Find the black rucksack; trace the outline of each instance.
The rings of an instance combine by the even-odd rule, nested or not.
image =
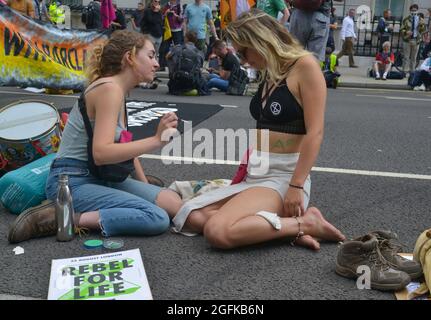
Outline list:
[[[199,55],[197,51],[184,45],[179,56],[175,70],[173,73],[172,78],[175,82],[179,83],[185,89],[189,88],[193,89],[199,79],[200,71],[200,59]]]
[[[241,68],[240,64],[234,66],[233,70],[232,70],[228,80],[229,81],[229,85],[226,94],[231,95],[237,95],[241,96],[245,94],[249,80],[247,72]]]
[[[88,4],[89,5],[82,9],[81,20],[86,26],[86,27],[90,27],[94,26],[96,15],[96,11],[95,13],[96,8],[94,7],[94,3],[93,1]]]

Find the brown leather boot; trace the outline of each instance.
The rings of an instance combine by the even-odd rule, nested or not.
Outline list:
[[[407,286],[411,280],[410,276],[406,273],[392,268],[382,255],[379,249],[378,240],[374,235],[370,234],[359,238],[345,242],[340,246],[336,261],[336,273],[344,277],[351,278],[358,278],[358,267],[365,266],[369,267],[370,273],[370,284],[372,289],[387,291],[387,290],[396,291],[400,290]]]
[[[412,280],[421,277],[423,274],[421,265],[417,262],[412,260],[407,259],[399,255],[403,246],[399,242],[397,234],[390,231],[382,230],[370,232],[379,240],[379,248],[383,256],[391,266],[392,268],[406,272],[410,276]]]
[[[9,243],[16,243],[33,238],[54,235],[56,234],[55,205],[55,203],[51,201],[44,201],[41,205],[27,209],[18,216],[10,228],[8,238]]]

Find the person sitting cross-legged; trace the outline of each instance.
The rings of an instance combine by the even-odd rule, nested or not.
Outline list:
[[[390,49],[391,45],[389,41],[387,41],[383,43],[382,47],[382,51],[377,53],[375,62],[374,63],[375,78],[376,80],[383,79],[381,80],[386,80],[389,72],[390,71],[395,60],[394,54],[392,53]],[[382,72],[382,77],[381,75]]]
[[[220,70],[216,70],[212,68],[208,68],[209,73],[208,84],[209,89],[213,88],[217,88],[221,91],[226,92],[229,86],[229,78],[233,70],[240,67],[240,62],[238,58],[228,49],[226,43],[221,40],[216,40],[214,43],[213,50],[216,55],[221,59],[221,66]]]
[[[283,240],[290,239],[292,245],[296,244],[316,250],[320,248],[319,240],[339,242],[345,240],[345,236],[324,218],[321,212],[315,207],[308,208],[311,187],[310,172],[317,158],[323,138],[325,108],[327,91],[319,63],[314,56],[303,48],[284,26],[274,18],[259,10],[253,9],[243,13],[225,29],[225,33],[243,62],[262,72],[262,81],[256,94],[250,102],[250,114],[256,121],[257,142],[250,152],[243,176],[234,184],[213,190],[186,201],[172,220],[174,226],[173,231],[188,235],[202,233],[211,246],[221,249],[228,249],[261,243],[276,239]]]

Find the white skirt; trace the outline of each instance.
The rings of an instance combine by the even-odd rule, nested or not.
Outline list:
[[[175,226],[171,229],[175,232],[190,236],[197,234],[185,232],[183,229],[185,223],[191,211],[202,208],[253,187],[264,187],[272,189],[278,192],[283,201],[299,157],[299,153],[283,154],[263,152],[261,151],[253,151],[250,156],[248,165],[246,178],[243,182],[225,187],[220,188],[201,195],[184,203],[172,221]],[[308,207],[310,196],[311,180],[309,175],[304,184],[304,209]]]

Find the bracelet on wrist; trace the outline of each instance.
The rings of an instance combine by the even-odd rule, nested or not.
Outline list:
[[[289,187],[290,187],[303,190],[304,189],[303,186],[300,186],[294,185],[290,183],[289,182]]]

